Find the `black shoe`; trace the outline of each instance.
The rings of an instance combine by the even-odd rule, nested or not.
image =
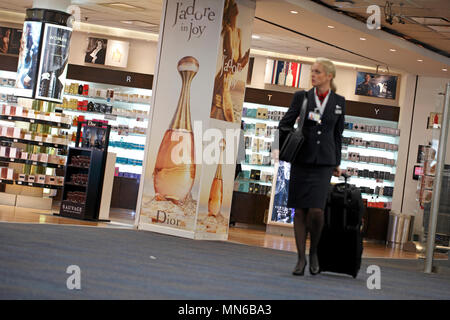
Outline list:
[[[307,264],[307,262],[305,258],[305,263],[302,269],[299,268],[298,263],[292,274],[296,276],[302,276],[304,275],[304,271]]]
[[[318,275],[316,274],[320,273],[320,268],[318,262],[318,260],[317,255],[310,255],[310,268],[309,266],[310,274],[313,275]],[[316,262],[317,260],[317,263],[314,262]]]

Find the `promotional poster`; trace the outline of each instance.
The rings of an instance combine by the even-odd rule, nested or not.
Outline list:
[[[38,82],[37,86],[36,99],[44,100],[58,103],[62,103],[63,99],[64,84],[66,78],[72,29],[71,28],[50,24],[46,24],[45,26],[38,77]]]
[[[22,35],[22,30],[20,30],[12,28],[4,27],[0,27],[0,54],[9,54],[18,55],[20,50],[20,42]]]
[[[85,60],[84,58],[85,63],[89,63],[96,64],[105,65],[106,55],[108,47],[108,40],[106,39],[90,37],[88,39],[88,43],[85,55]]]
[[[357,72],[357,79],[356,83],[355,94],[359,95],[383,98],[396,100],[397,76],[375,74],[363,72]]]
[[[275,191],[273,194],[274,197],[272,211],[271,221],[278,222],[288,223],[292,223],[295,211],[293,208],[287,208],[289,186],[290,176],[290,163],[281,161],[280,160],[278,168]]]
[[[289,62],[271,59],[267,59],[266,65],[265,78],[265,83],[269,84],[285,86],[297,88],[305,88],[309,87],[309,82],[311,65],[294,62]]]
[[[41,22],[25,21],[24,24],[20,48],[18,63],[18,67],[16,83],[16,96],[29,98],[33,97],[34,89],[37,81],[38,63],[38,58],[40,46],[42,24]]]
[[[150,143],[147,147],[142,190],[139,223],[140,228],[182,235],[193,238],[194,234],[199,193],[203,155],[203,132],[208,126],[217,59],[220,37],[224,1],[192,0],[176,1],[168,0],[164,2],[162,24],[158,63],[156,67],[152,109],[153,115],[151,127],[148,131]]]
[[[252,22],[255,5],[253,1],[240,1],[228,0],[218,1],[196,0],[174,1],[164,1],[164,16],[161,33],[164,37],[160,43],[158,64],[156,69],[153,99],[153,115],[146,161],[141,196],[141,205],[139,213],[139,228],[198,239],[223,239],[227,237],[237,146],[226,133],[240,130],[236,119],[240,120],[245,90],[246,71],[251,34],[248,23],[238,18],[240,14]],[[211,102],[216,99],[220,101],[227,100],[230,119],[211,117]],[[242,45],[225,50],[227,37],[232,36],[234,45],[238,33],[242,38]],[[237,60],[241,67],[233,65]]]
[[[225,0],[220,43],[220,51],[214,84],[214,91],[211,110],[211,118],[225,121],[233,123],[240,123],[245,93],[251,41],[252,23],[248,23],[253,20],[254,14],[254,2],[246,0]]]
[[[215,141],[221,148],[214,148],[218,154],[218,162],[211,165],[204,164],[203,166],[199,205],[197,221],[196,238],[209,239],[227,239],[229,221],[234,183],[235,164],[238,148],[241,119],[245,93],[252,28],[252,23],[255,11],[255,2],[244,0],[226,0],[224,6],[222,29],[221,33],[219,54],[214,86],[213,100],[211,112],[210,128],[220,129],[224,141]]]
[[[129,50],[129,42],[120,41],[114,40],[109,40],[106,55],[105,65],[117,67],[126,68],[127,66]]]

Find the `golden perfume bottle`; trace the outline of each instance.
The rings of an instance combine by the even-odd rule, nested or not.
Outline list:
[[[223,178],[222,173],[223,153],[226,144],[223,138],[220,143],[220,153],[219,162],[217,166],[216,172],[211,186],[208,204],[208,216],[217,216],[220,212],[222,204],[223,196]]]
[[[193,57],[188,56],[181,59],[178,63],[177,69],[181,75],[182,81],[182,87],[177,108],[170,125],[164,136],[158,151],[154,172],[154,185],[156,196],[156,200],[163,201],[171,201],[178,205],[182,205],[185,201],[191,190],[194,182],[196,172],[194,139],[191,122],[190,107],[190,89],[191,83],[199,68],[198,60]]]

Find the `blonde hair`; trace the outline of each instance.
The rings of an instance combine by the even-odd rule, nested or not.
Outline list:
[[[330,60],[326,58],[317,58],[315,62],[321,65],[322,65],[325,70],[326,74],[332,74],[333,76],[330,83],[332,92],[333,90],[335,93],[337,89],[336,86],[333,81],[336,76],[336,68],[333,62]]]

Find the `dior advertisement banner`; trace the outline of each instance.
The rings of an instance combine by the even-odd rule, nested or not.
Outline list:
[[[166,0],[164,3],[159,45],[158,60],[155,74],[152,109],[153,114],[146,153],[144,178],[141,184],[141,199],[139,217],[139,228],[169,233],[193,238],[194,234],[200,184],[203,130],[194,130],[194,123],[207,124],[212,96],[218,49],[219,45],[224,1],[194,0]],[[177,153],[183,161],[176,161],[172,156]]]
[[[145,171],[140,190],[139,202],[138,227],[143,229],[197,239],[197,233],[209,230],[220,230],[222,237],[227,235],[228,219],[233,188],[234,164],[236,155],[234,149],[227,150],[227,131],[239,128],[239,123],[210,119],[212,96],[218,94],[220,100],[223,92],[217,93],[217,77],[224,64],[223,46],[227,37],[232,36],[232,51],[241,49],[236,15],[239,10],[239,1],[229,0],[212,1],[204,0],[188,0],[180,1],[166,0],[164,4],[159,46],[159,56],[155,74],[151,128],[147,131],[151,138],[146,150]],[[240,96],[236,100],[234,109],[241,110],[245,86],[237,83],[246,80],[246,71],[242,68],[243,80],[238,77],[233,83],[242,97],[242,101],[239,106]],[[244,30],[248,38],[242,47],[242,54],[230,52],[230,56],[248,60],[248,50],[250,45],[251,31]],[[211,217],[212,226],[205,226],[204,217]],[[232,147],[236,138],[232,134],[228,134]],[[233,79],[233,73],[226,77],[225,82]],[[233,165],[223,165],[223,158]],[[254,12],[254,1],[241,1],[252,3]],[[236,112],[237,118],[240,119],[240,112]],[[216,223],[219,216],[220,228]],[[232,70],[233,61],[229,62]],[[229,29],[232,24],[235,29]]]
[[[231,0],[225,1],[218,59],[215,80],[209,127],[222,131],[214,141],[219,144],[217,149],[218,157],[218,162],[213,164],[204,164],[203,168],[200,195],[200,200],[196,226],[196,238],[216,240],[227,239],[232,197],[234,186],[235,163],[239,141],[240,127],[244,100],[250,49],[251,44],[252,24],[255,12],[255,2],[246,0]],[[226,159],[233,158],[232,162]]]

